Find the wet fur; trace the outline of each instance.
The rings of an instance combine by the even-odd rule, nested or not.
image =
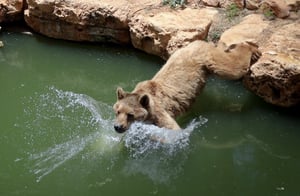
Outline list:
[[[116,114],[116,120],[115,129],[120,132],[126,131],[132,122],[136,120],[146,122],[170,129],[178,130],[181,128],[174,119],[188,110],[195,99],[204,87],[208,74],[212,73],[226,79],[234,80],[243,77],[248,70],[250,65],[258,59],[261,54],[255,44],[247,42],[231,45],[228,47],[222,44],[216,45],[202,41],[195,41],[184,48],[180,49],[173,54],[166,63],[152,79],[138,83],[135,88],[131,93],[126,92],[121,88],[117,88],[117,96],[118,100],[114,106]]]

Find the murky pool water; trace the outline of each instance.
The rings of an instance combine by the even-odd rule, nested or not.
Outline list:
[[[112,106],[115,101],[115,91],[117,86],[121,86],[130,92],[137,82],[151,78],[164,62],[156,58],[126,47],[66,42],[34,36],[3,32],[0,37],[6,47],[0,49],[0,156],[0,195],[6,196],[19,195],[25,196],[82,195],[213,195],[300,195],[299,183],[300,179],[300,133],[299,108],[281,109],[269,105],[245,90],[240,82],[225,81],[215,78],[210,79],[204,91],[188,113],[180,118],[179,122],[184,130],[178,133],[139,123],[134,124],[126,134],[120,135],[113,130],[113,116]],[[161,144],[152,137],[160,137],[172,142]]]

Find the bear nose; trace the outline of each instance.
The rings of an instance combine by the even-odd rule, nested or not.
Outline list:
[[[123,133],[127,130],[121,125],[119,125],[115,124],[114,127],[115,131],[119,133]]]

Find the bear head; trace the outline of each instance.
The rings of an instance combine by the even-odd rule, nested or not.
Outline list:
[[[118,133],[122,133],[129,129],[130,125],[135,121],[145,121],[147,118],[149,114],[148,110],[149,106],[149,96],[146,94],[141,95],[136,93],[131,93],[125,92],[122,88],[118,87],[116,92],[117,94],[117,101],[114,105],[113,107],[116,117],[114,128]]]
[[[243,54],[244,57],[247,57],[247,53],[248,54],[252,55],[250,56],[250,65],[252,65],[257,62],[259,58],[260,58],[262,54],[260,50],[258,49],[258,45],[254,43],[249,41],[245,41],[237,44],[232,44],[227,47],[224,51],[224,52],[228,53],[235,52],[239,54]]]

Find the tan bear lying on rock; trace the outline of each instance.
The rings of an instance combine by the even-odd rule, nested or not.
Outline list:
[[[116,114],[116,121],[114,127],[117,132],[121,133],[126,131],[134,121],[141,121],[174,130],[179,130],[180,127],[175,120],[176,117],[185,112],[191,105],[197,96],[204,87],[208,73],[213,73],[226,79],[240,79],[248,70],[249,66],[255,62],[261,55],[256,45],[249,42],[234,44],[226,48],[221,43],[217,46],[203,41],[196,41],[183,48],[178,50],[172,55],[161,69],[152,79],[138,83],[134,90],[130,93],[126,92],[121,88],[117,88],[117,101],[113,107]]]

